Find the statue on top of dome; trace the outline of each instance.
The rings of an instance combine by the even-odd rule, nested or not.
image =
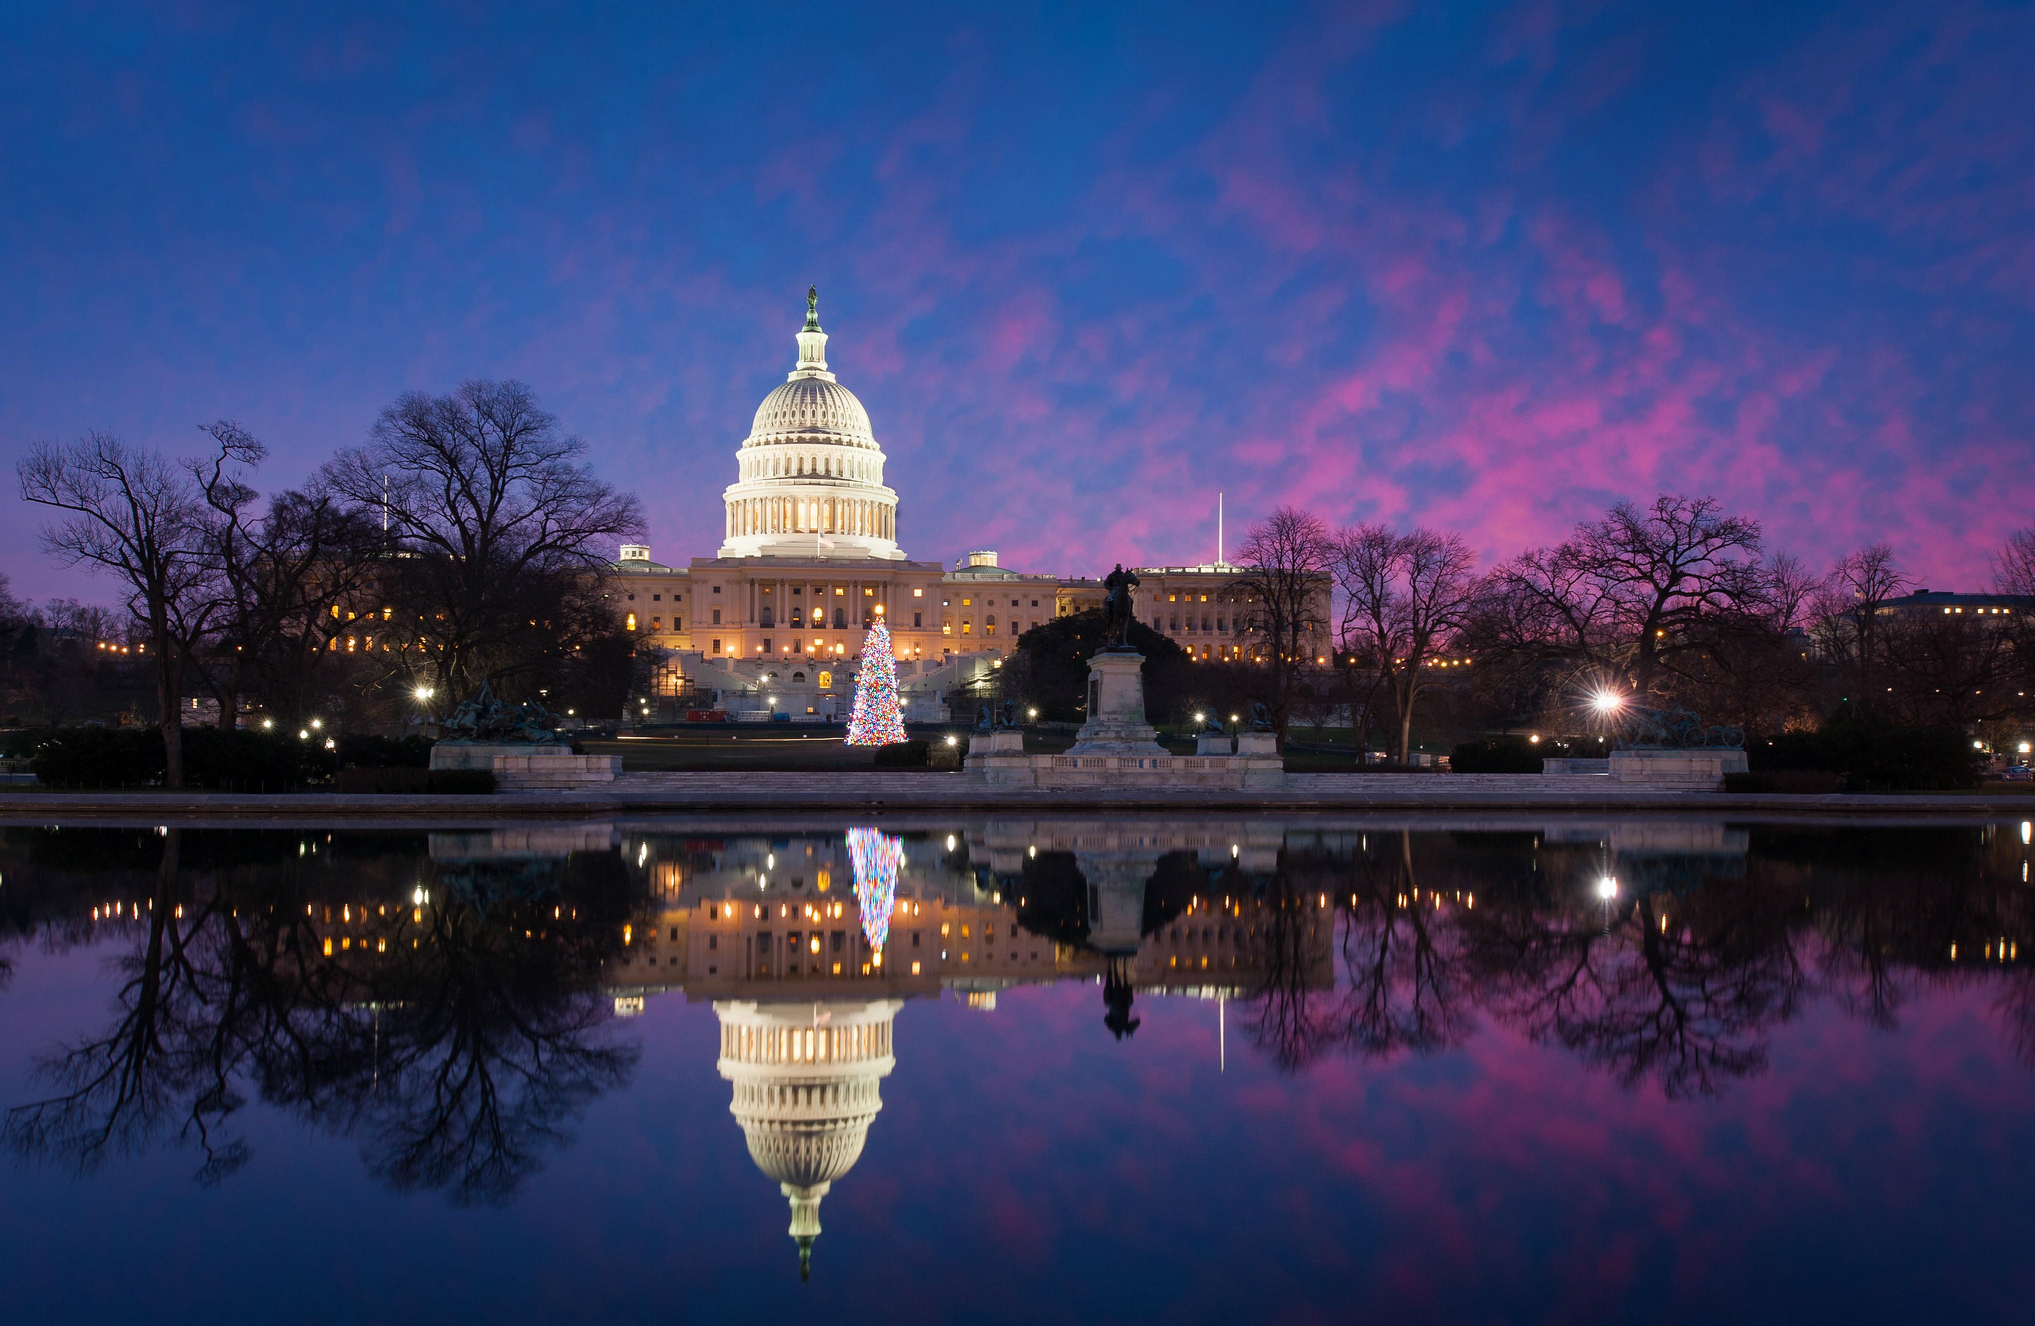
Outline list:
[[[808,305],[808,312],[804,330],[817,332],[820,328],[817,318],[817,292],[816,285],[809,287],[807,299]]]

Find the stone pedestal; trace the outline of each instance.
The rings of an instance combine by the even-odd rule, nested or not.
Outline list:
[[[1024,754],[1021,733],[1000,733],[974,739],[965,768],[992,785],[1044,788],[1191,789],[1276,789],[1286,786],[1283,765],[1272,733],[1244,733],[1233,756],[1227,735],[1203,734],[1194,756],[1173,756],[1156,742],[1154,728],[1145,721],[1141,673],[1143,656],[1134,652],[1103,652],[1090,662],[1089,719],[1079,730],[1075,744],[1062,755]]]
[[[492,763],[498,789],[502,791],[567,790],[604,785],[614,782],[620,770],[620,756],[575,755],[563,747],[554,752],[535,747],[536,753],[497,755]]]
[[[1233,752],[1233,738],[1228,734],[1223,732],[1205,731],[1198,734],[1195,755],[1200,756],[1230,756]]]
[[[432,746],[430,769],[483,769],[495,774],[497,791],[566,790],[612,783],[620,772],[620,757],[575,755],[568,744],[494,743],[463,743],[442,741]]]
[[[1747,771],[1746,752],[1736,748],[1635,748],[1612,751],[1608,761],[1609,773],[1614,782],[1694,790],[1722,790],[1726,773]]]
[[[1141,672],[1144,656],[1133,651],[1100,651],[1089,661],[1088,719],[1078,731],[1068,756],[1162,756],[1167,753],[1155,742],[1156,730],[1146,722]]]
[[[476,743],[442,740],[433,745],[430,752],[429,768],[434,771],[468,769],[492,771],[494,756],[508,754],[526,754],[536,748],[527,743]],[[569,752],[569,746],[561,746],[557,748]]]

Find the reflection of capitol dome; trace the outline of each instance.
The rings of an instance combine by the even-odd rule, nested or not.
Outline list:
[[[734,1084],[731,1110],[744,1132],[751,1157],[764,1174],[778,1181],[792,1208],[790,1233],[799,1245],[802,1277],[809,1272],[811,1246],[819,1233],[818,1206],[834,1180],[844,1175],[860,1156],[870,1124],[881,1107],[879,1082],[895,1065],[891,1050],[892,1023],[901,1001],[879,1000],[824,1004],[774,1004],[728,1001],[713,1005],[721,1024],[720,1074]]]
[[[779,556],[902,559],[896,543],[896,493],[883,484],[884,458],[862,403],[828,369],[825,353],[827,337],[818,324],[814,293],[804,327],[798,334],[799,358],[787,381],[768,394],[755,413],[751,433],[738,452],[738,482],[725,490],[726,529],[720,557]],[[822,536],[834,547],[823,549]]]

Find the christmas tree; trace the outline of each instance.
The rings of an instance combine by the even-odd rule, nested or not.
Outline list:
[[[883,619],[879,617],[869,630],[861,652],[861,661],[845,744],[881,746],[903,742],[907,739],[898,703],[896,672],[892,641]]]

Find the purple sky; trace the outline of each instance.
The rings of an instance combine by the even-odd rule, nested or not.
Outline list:
[[[721,534],[720,495],[758,399],[790,368],[806,284],[819,284],[832,364],[868,406],[902,500],[900,542],[921,559],[992,546],[1021,568],[1092,575],[1113,561],[1179,562],[1212,556],[1218,488],[1235,531],[1284,500],[1332,517],[1453,526],[1494,559],[1552,538],[1619,497],[1715,493],[1819,569],[1847,547],[1887,537],[1925,585],[1977,589],[1993,548],[2035,508],[2035,121],[2035,17],[2025,5],[1335,5],[1283,13],[1269,6],[884,7],[658,6],[629,17],[583,8],[343,6],[284,21],[268,6],[10,6],[0,26],[0,452],[101,427],[171,451],[193,447],[199,422],[233,417],[274,447],[269,482],[295,482],[406,389],[448,390],[466,376],[521,377],[645,504],[660,559],[712,554]],[[0,564],[20,594],[115,595],[43,557],[10,481],[0,513]]]

